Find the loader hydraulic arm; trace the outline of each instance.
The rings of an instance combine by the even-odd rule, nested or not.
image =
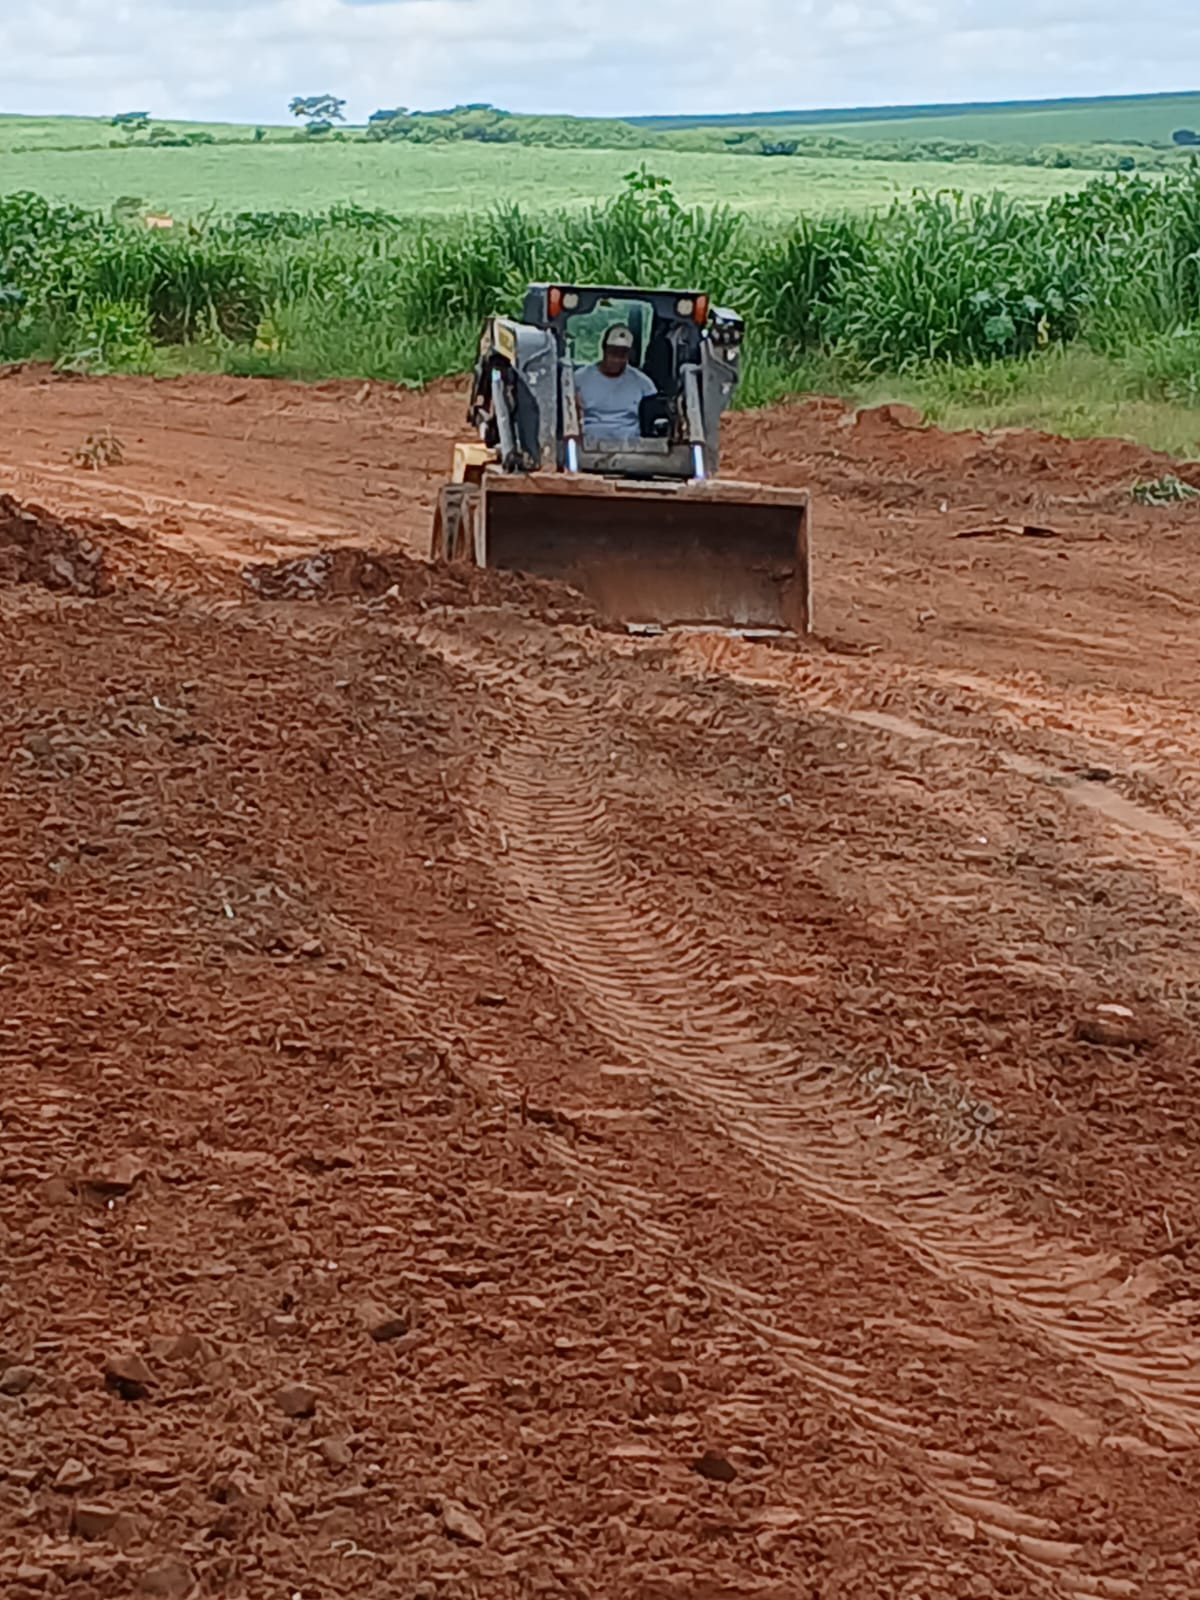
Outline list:
[[[573,363],[565,357],[560,363],[560,381],[562,432],[565,446],[565,464],[567,472],[576,473],[579,469],[579,449],[582,430]]]
[[[496,426],[501,463],[505,471],[513,471],[517,464],[517,445],[504,371],[499,361],[492,365],[491,382],[492,413]]]
[[[692,451],[693,477],[697,480],[705,480],[708,475],[705,451],[706,437],[701,399],[700,368],[694,364],[688,364],[683,369],[683,384],[685,417],[688,440]]]

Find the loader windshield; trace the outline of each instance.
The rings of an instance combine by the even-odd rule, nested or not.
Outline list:
[[[571,357],[578,365],[599,361],[604,333],[612,324],[623,323],[633,331],[635,343],[630,359],[633,366],[641,366],[653,313],[652,306],[647,302],[637,299],[611,298],[599,302],[591,311],[579,313],[571,317],[567,325],[568,350]]]

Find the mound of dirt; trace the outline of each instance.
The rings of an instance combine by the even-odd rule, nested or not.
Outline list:
[[[304,600],[342,598],[372,600],[390,595],[424,609],[511,605],[549,622],[597,624],[597,613],[585,598],[566,585],[526,578],[512,573],[421,561],[399,552],[379,552],[346,545],[291,560],[250,564],[243,569],[244,580],[255,595],[267,600]]]
[[[64,522],[38,506],[26,506],[8,495],[0,495],[0,587],[24,583],[36,583],[54,591],[93,596],[106,592],[109,587],[101,553],[83,526]]]

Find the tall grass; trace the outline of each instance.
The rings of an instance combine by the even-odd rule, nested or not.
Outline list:
[[[743,311],[751,327],[750,372],[742,394],[764,396],[831,366],[860,376],[963,368],[968,372],[1078,344],[1126,358],[1127,382],[1145,384],[1147,394],[1194,393],[1200,322],[1200,170],[1194,164],[1159,181],[1117,175],[1041,207],[997,195],[969,200],[952,191],[920,195],[880,216],[798,217],[790,226],[767,228],[733,209],[687,208],[666,181],[640,168],[610,200],[573,211],[530,213],[515,205],[437,224],[346,205],[324,214],[245,213],[160,231],[26,195],[0,197],[0,358],[34,353],[111,367],[144,365],[151,347],[199,345],[230,368],[419,381],[469,362],[479,320],[492,310],[516,311],[524,283],[541,279],[700,288]]]
[[[1086,301],[1086,287],[1077,262],[1055,237],[1044,214],[998,195],[967,200],[956,194],[917,197],[911,206],[893,206],[851,274],[839,274],[837,301],[829,332],[869,367],[901,370],[931,362],[976,361],[1024,353],[1076,337]]]
[[[748,308],[781,346],[809,350],[828,342],[848,286],[858,279],[878,245],[879,227],[873,219],[800,217],[788,230],[762,240],[744,267],[741,289]]]
[[[1119,183],[1092,185],[1080,195],[1053,202],[1046,208],[1047,223],[1068,243],[1091,289],[1090,338],[1097,345],[1116,350],[1149,333],[1163,333],[1200,318],[1200,171],[1193,163],[1186,172],[1161,185],[1139,178]]]

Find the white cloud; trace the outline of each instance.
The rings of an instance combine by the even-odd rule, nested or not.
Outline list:
[[[1200,56],[1200,19],[1173,0],[1145,0],[1132,27],[1128,6],[1113,0],[1020,0],[1001,15],[990,0],[659,0],[613,0],[589,10],[554,0],[50,0],[28,7],[0,1],[0,111],[103,113],[143,106],[158,116],[282,121],[291,94],[330,91],[347,97],[351,117],[362,119],[380,105],[430,106],[483,99],[515,109],[601,114],[665,111],[708,111],[1133,92],[1181,87],[1182,63]]]

